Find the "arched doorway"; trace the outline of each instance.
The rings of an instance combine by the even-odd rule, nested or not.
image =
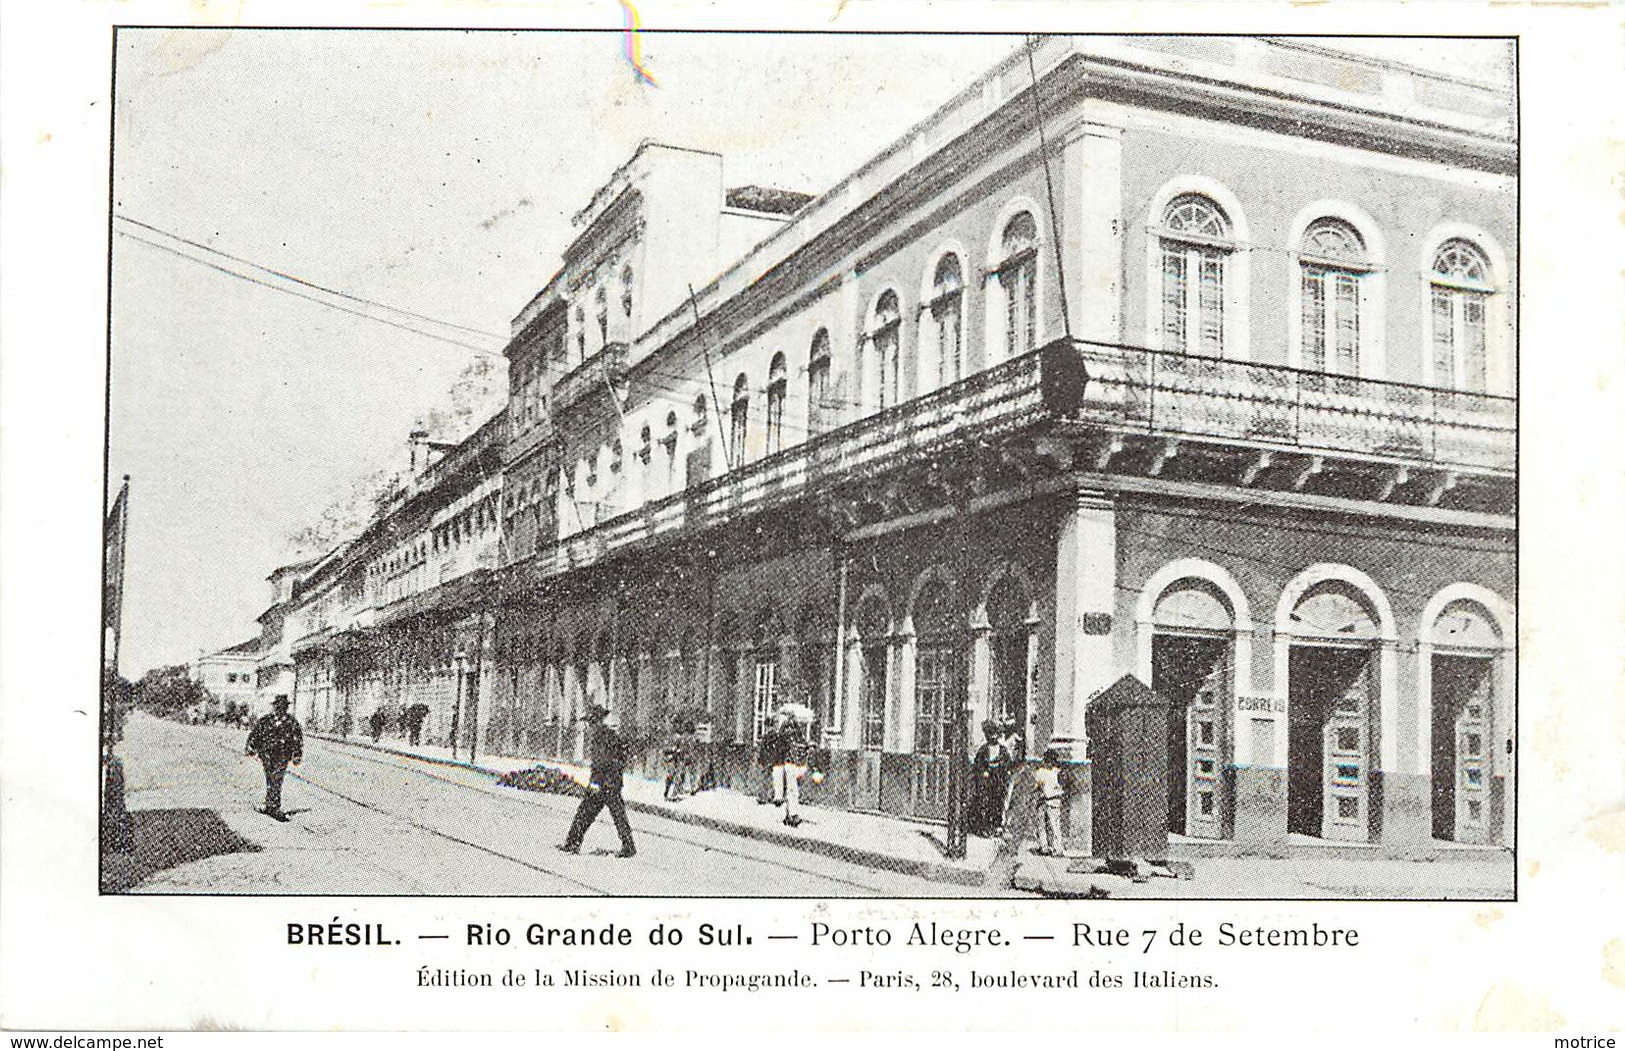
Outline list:
[[[990,590],[986,603],[989,656],[989,675],[987,717],[1001,726],[1010,739],[1010,747],[1017,760],[1025,759],[1030,749],[1030,721],[1036,623],[1032,601],[1022,576],[1015,572],[1005,572]]]
[[[947,580],[934,576],[920,587],[910,616],[914,633],[913,754],[909,810],[915,817],[946,819],[948,811],[949,746],[953,739],[953,726],[964,703],[964,632],[962,616],[958,615]]]
[[[1431,645],[1430,666],[1432,836],[1437,839],[1469,844],[1488,844],[1495,841],[1495,810],[1493,796],[1495,701],[1497,693],[1497,661],[1504,643],[1493,616],[1477,601],[1462,599],[1449,603],[1426,628]]]
[[[1168,731],[1169,772],[1168,815],[1170,831],[1200,838],[1222,838],[1230,798],[1225,766],[1231,753],[1230,703],[1234,690],[1234,615],[1222,591],[1206,580],[1188,577],[1171,584],[1157,600],[1152,616],[1152,689],[1171,703]]]
[[[861,809],[879,809],[881,800],[881,762],[885,745],[890,687],[890,614],[886,601],[879,593],[871,592],[860,601],[854,621],[849,653],[853,661],[857,700],[857,738],[858,748],[853,793],[854,807]]]
[[[1341,841],[1366,842],[1372,838],[1372,774],[1376,765],[1380,686],[1378,665],[1379,619],[1365,595],[1347,582],[1333,579],[1315,585],[1300,595],[1289,616],[1292,639],[1288,656],[1288,776],[1287,807],[1288,832]]]

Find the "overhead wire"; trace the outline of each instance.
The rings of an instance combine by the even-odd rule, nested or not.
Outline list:
[[[473,334],[506,341],[506,334],[494,333],[408,310],[329,287],[273,267],[238,256],[115,211],[114,218],[206,252],[261,271],[291,282],[354,302],[385,310],[421,321]]]
[[[327,300],[235,270],[179,249],[125,230],[117,230],[121,236],[237,279],[302,299],[336,311],[358,317],[483,355],[502,357],[502,352],[478,346],[450,336],[427,331],[421,328]]]

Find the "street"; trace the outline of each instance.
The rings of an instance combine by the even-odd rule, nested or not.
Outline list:
[[[260,763],[242,755],[246,731],[214,725],[188,726],[135,712],[119,750],[127,779],[126,802],[136,825],[135,854],[110,856],[104,864],[103,889],[115,892],[181,894],[807,896],[962,896],[967,888],[864,866],[636,812],[630,814],[639,851],[635,859],[617,859],[618,841],[607,812],[591,828],[579,857],[557,852],[577,799],[500,787],[486,774],[308,738],[302,764],[290,768],[282,799],[291,820],[282,824],[256,811],[264,796]]]

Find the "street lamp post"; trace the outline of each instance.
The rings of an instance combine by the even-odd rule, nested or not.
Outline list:
[[[451,755],[454,760],[457,755],[457,742],[459,731],[460,708],[462,704],[463,684],[467,661],[467,655],[463,648],[459,647],[454,656],[456,675],[453,709],[451,715],[450,739]]]

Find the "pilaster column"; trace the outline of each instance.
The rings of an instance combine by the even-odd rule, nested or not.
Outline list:
[[[1069,766],[1069,791],[1063,817],[1063,834],[1068,848],[1087,852],[1091,845],[1091,792],[1086,719],[1088,700],[1114,681],[1113,616],[1117,572],[1115,504],[1107,494],[1089,491],[1074,492],[1062,512],[1056,567],[1055,674],[1048,747],[1056,748]]]
[[[1078,125],[1066,139],[1063,166],[1066,175],[1063,208],[1062,250],[1068,277],[1071,330],[1078,338],[1110,343],[1122,343],[1121,306],[1123,264],[1121,128],[1088,120]]]

